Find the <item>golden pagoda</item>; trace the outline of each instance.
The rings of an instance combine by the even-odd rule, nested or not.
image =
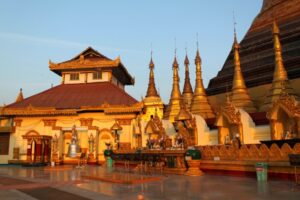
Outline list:
[[[194,93],[191,106],[191,110],[192,114],[196,114],[201,115],[204,119],[213,118],[215,117],[215,115],[210,104],[206,95],[205,89],[203,85],[202,75],[201,68],[201,60],[199,52],[199,49],[197,49],[196,58],[195,57],[196,73],[196,81]]]
[[[154,72],[154,65],[155,67],[152,57],[152,52],[151,54],[151,58],[149,66],[150,71],[149,76],[149,80],[147,92],[146,96],[143,100],[144,108],[146,112],[145,113],[143,116],[143,118],[145,121],[149,121],[151,118],[151,116],[157,115],[161,120],[163,116],[163,107],[164,109],[163,103],[156,89],[155,83]]]
[[[253,103],[250,97],[247,89],[245,85],[245,83],[241,69],[240,63],[239,50],[240,47],[238,42],[237,41],[236,32],[234,29],[234,42],[233,46],[234,56],[234,75],[232,87],[232,104],[237,108],[241,108],[245,110],[250,113],[252,113],[256,111],[256,109],[253,105]]]
[[[183,97],[183,101],[185,105],[187,110],[190,111],[191,107],[191,104],[193,96],[193,90],[190,82],[189,71],[189,60],[187,55],[186,55],[184,63],[185,65],[185,79],[183,91],[182,95]]]
[[[24,97],[23,96],[22,89],[21,87],[18,95],[15,101],[16,102],[18,102],[23,101]]]
[[[293,94],[293,90],[289,83],[288,76],[283,63],[282,52],[282,50],[279,36],[280,30],[275,20],[273,23],[273,39],[274,45],[275,63],[275,67],[273,77],[272,85],[269,93],[266,97],[265,101],[260,110],[265,111],[269,109],[275,101],[279,99],[280,95],[284,93]]]
[[[179,66],[176,57],[176,53],[175,55],[173,65],[173,85],[171,95],[168,106],[165,113],[164,114],[164,119],[168,119],[169,121],[174,122],[174,119],[178,114],[180,110],[181,94],[179,84],[179,79],[178,70]]]

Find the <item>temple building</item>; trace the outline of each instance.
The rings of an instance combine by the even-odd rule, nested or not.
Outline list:
[[[78,143],[81,151],[88,154],[88,162],[93,163],[104,161],[103,151],[107,148],[106,145],[110,145],[113,147],[117,145],[121,149],[129,149],[136,145],[136,139],[133,127],[136,122],[137,116],[142,110],[142,104],[125,92],[125,85],[134,85],[134,80],[123,65],[119,57],[113,60],[106,57],[90,47],[78,55],[70,60],[59,63],[55,63],[49,60],[49,67],[51,71],[62,77],[61,84],[27,98],[23,98],[22,89],[15,102],[6,106],[1,109],[1,126],[6,127],[12,127],[6,129],[6,143],[5,147],[1,146],[7,156],[0,155],[0,159],[1,163],[26,161],[31,162],[48,162],[51,156],[56,162],[63,163],[77,163],[77,158],[73,158],[69,157],[69,146],[72,140],[72,131],[78,134]]]

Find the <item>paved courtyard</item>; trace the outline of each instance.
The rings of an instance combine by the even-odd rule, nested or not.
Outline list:
[[[206,174],[200,177],[193,177],[170,175],[164,176],[157,174],[147,175],[121,169],[109,170],[105,168],[97,166],[88,166],[84,168],[76,168],[71,166],[49,167],[26,167],[2,165],[0,168],[0,200],[13,200],[19,199],[26,200],[34,200],[38,199],[45,200],[51,199],[76,200],[96,199],[107,200],[117,199],[132,200],[138,199],[138,195],[142,194],[145,199],[157,200],[206,199],[273,199],[295,199],[300,200],[300,186],[295,186],[293,182],[289,181],[284,181],[272,180],[265,183],[259,183],[253,178],[223,176]]]

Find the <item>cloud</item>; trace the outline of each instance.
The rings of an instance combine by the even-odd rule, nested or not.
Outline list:
[[[104,50],[112,52],[116,52],[137,53],[144,53],[144,52],[136,50],[128,49],[115,48],[111,47],[106,47],[98,45],[92,45],[85,43],[76,42],[65,40],[56,39],[39,37],[15,33],[4,32],[0,32],[0,38],[2,38],[19,42],[28,42],[32,43],[58,47],[77,48],[85,48],[89,46],[92,46],[98,49]]]

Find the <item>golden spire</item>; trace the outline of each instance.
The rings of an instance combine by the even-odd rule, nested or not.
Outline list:
[[[189,60],[187,55],[186,53],[185,62],[184,60],[185,68],[185,79],[183,91],[182,96],[183,94],[183,101],[188,111],[189,110],[190,112],[191,103],[193,96],[193,90],[190,82],[189,71]]]
[[[147,92],[146,97],[159,97],[159,96],[156,89],[155,85],[154,70],[153,72],[154,68],[154,65],[152,57],[152,51],[151,53],[151,58],[149,66],[150,72],[149,76],[149,80]]]
[[[20,88],[20,90],[15,102],[18,102],[23,101],[24,97],[23,98],[22,88]]]
[[[177,116],[180,110],[181,92],[180,93],[179,80],[178,70],[179,66],[176,57],[176,49],[175,51],[175,55],[173,65],[173,85],[171,95],[168,106],[165,113],[164,114],[164,118],[170,120],[171,122],[175,122],[174,121],[175,116]]]
[[[274,45],[275,63],[275,67],[273,77],[272,86],[270,91],[266,98],[261,110],[264,111],[268,110],[277,99],[279,99],[280,95],[286,93],[290,94],[294,94],[293,90],[289,83],[288,76],[283,63],[282,52],[282,50],[279,36],[280,30],[275,20],[273,23],[273,41]],[[282,85],[286,85],[283,89]]]
[[[245,85],[245,82],[242,73],[240,63],[239,50],[240,46],[237,40],[235,28],[234,31],[234,41],[233,45],[234,61],[234,74],[232,88],[232,103],[235,107],[244,109],[248,112],[255,112],[256,110],[250,97],[247,89]]]
[[[206,95],[205,89],[203,85],[202,75],[201,68],[201,59],[198,46],[198,41],[197,43],[197,51],[195,60],[196,70],[196,81],[195,86],[194,93],[191,106],[191,111],[193,114],[197,114],[202,116],[205,119],[209,118],[213,118],[216,116],[215,115],[210,104]]]

